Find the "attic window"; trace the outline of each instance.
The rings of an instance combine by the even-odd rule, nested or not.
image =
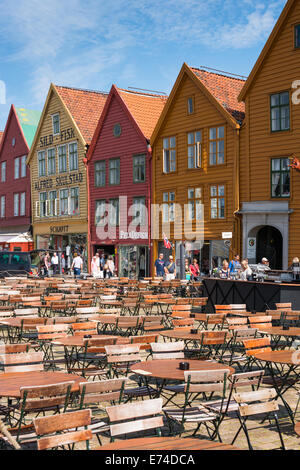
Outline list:
[[[300,24],[295,26],[295,48],[300,48]]]
[[[52,116],[53,131],[53,135],[56,135],[60,133],[60,119],[59,114],[56,114]]]
[[[194,112],[194,99],[193,97],[189,97],[187,100],[187,106],[188,114],[193,114]]]

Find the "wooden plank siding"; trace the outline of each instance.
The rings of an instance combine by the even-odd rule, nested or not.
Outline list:
[[[298,190],[300,182],[300,174],[294,170],[290,171],[291,181],[291,198],[271,198],[271,158],[294,157],[300,158],[299,132],[300,126],[300,106],[292,104],[292,83],[296,80],[300,80],[300,49],[294,49],[294,26],[300,23],[300,1],[289,2],[285,9],[293,3],[287,16],[280,26],[276,25],[272,34],[276,34],[271,45],[245,93],[244,99],[246,108],[246,119],[244,123],[245,127],[243,131],[242,145],[245,152],[245,158],[241,160],[241,201],[245,202],[266,201],[276,201],[289,202],[289,207],[293,212],[289,218],[289,250],[288,263],[290,264],[293,258],[300,255],[300,194]],[[290,91],[290,131],[271,132],[270,117],[270,94],[285,91]]]
[[[188,188],[202,187],[202,202],[204,206],[204,240],[222,240],[222,232],[235,232],[235,218],[233,214],[237,208],[235,204],[234,183],[236,153],[238,149],[237,144],[237,131],[224,117],[220,112],[202,92],[192,79],[185,73],[172,100],[168,113],[155,137],[155,141],[151,140],[153,148],[153,201],[157,204],[163,204],[163,192],[175,191],[175,202],[183,205],[188,203]],[[209,166],[209,127],[225,126],[225,163],[221,165]],[[188,156],[187,133],[202,130],[202,169],[188,169]],[[225,219],[212,220],[210,216],[210,185],[224,184],[225,188],[226,212]],[[163,173],[163,138],[176,136],[176,172],[167,174]],[[187,111],[187,101],[188,97],[194,97],[194,113],[189,115]],[[170,240],[183,240],[179,234],[175,233],[171,223]],[[238,249],[239,241],[235,239],[233,249]],[[157,257],[157,244],[155,243],[154,257]],[[161,231],[161,217],[160,219],[160,235]]]

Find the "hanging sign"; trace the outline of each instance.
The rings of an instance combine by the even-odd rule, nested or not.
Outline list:
[[[248,238],[247,249],[247,258],[250,259],[256,258],[256,239],[254,238]]]

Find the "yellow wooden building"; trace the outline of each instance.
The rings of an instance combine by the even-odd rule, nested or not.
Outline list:
[[[32,211],[32,219],[35,248],[40,249],[47,249],[62,250],[70,263],[75,252],[81,252],[86,263],[88,258],[88,197],[85,159],[87,147],[91,141],[107,97],[106,93],[89,91],[65,87],[56,86],[51,84],[38,127],[27,161],[30,167],[31,181]]]
[[[299,91],[300,83],[300,0],[288,0],[276,24],[239,96],[239,100],[245,103],[245,119],[241,142],[240,177],[240,194],[241,202],[240,213],[242,224],[243,255],[248,257],[250,262],[258,262],[263,257],[268,257],[271,268],[286,269],[294,257],[300,257],[300,240],[299,236],[300,226],[300,173],[289,166],[293,158],[300,158],[300,142],[299,138],[300,120],[300,95]]]
[[[206,272],[221,264],[223,259],[232,257],[235,251],[240,252],[240,216],[236,213],[240,210],[239,191],[240,134],[244,116],[244,104],[238,102],[237,98],[245,82],[242,78],[190,67],[184,63],[151,138],[151,143],[153,154],[153,174],[152,187],[153,203],[157,206],[152,214],[153,262],[161,251],[167,259],[169,251],[164,249],[164,236],[173,244],[173,256],[179,259],[180,245],[184,243],[187,257],[191,260],[196,257],[200,263],[202,272]]]

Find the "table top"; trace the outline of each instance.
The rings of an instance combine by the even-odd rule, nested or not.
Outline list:
[[[178,328],[178,330],[169,330],[163,331],[159,333],[161,336],[169,338],[196,341],[200,341],[202,337],[202,333],[204,333],[204,331],[199,332],[196,334],[191,334],[190,331],[191,328],[185,330],[184,327],[181,332]]]
[[[12,327],[21,328],[22,324],[22,321],[26,324],[26,320],[30,321],[30,319],[35,318],[39,318],[36,316],[25,316],[23,317],[16,317],[4,319],[0,321],[0,324],[3,325]],[[28,324],[28,325],[24,325],[23,324],[24,328],[29,327],[33,330],[36,325],[37,324]],[[45,322],[45,318],[41,318],[41,322]],[[41,326],[44,323],[40,323]]]
[[[203,361],[199,360],[185,359],[163,360],[160,359],[156,360],[152,360],[145,362],[140,362],[132,366],[131,367],[131,371],[139,375],[149,376],[162,379],[184,381],[184,370],[179,369],[179,364],[182,362],[188,362],[190,366],[190,371],[219,370],[230,370],[231,374],[235,372],[234,368],[212,361]]]
[[[195,438],[165,437],[149,437],[147,438],[142,438],[128,439],[111,443],[94,449],[98,451],[121,450],[192,450],[239,450],[238,448],[228,444],[206,440],[202,440]]]
[[[86,380],[81,376],[73,374],[67,374],[62,372],[32,371],[31,372],[5,373],[0,374],[0,397],[11,397],[20,398],[20,387],[27,386],[36,386],[56,384],[69,381],[74,381],[75,384],[71,391],[74,392],[79,391],[79,382],[86,382]]]
[[[292,327],[289,328],[289,330],[285,330],[281,327],[277,327],[261,328],[257,324],[256,328],[258,328],[259,333],[281,336],[291,336],[295,337],[300,336],[300,328]]]
[[[73,335],[75,336],[69,336],[57,339],[52,341],[52,344],[65,346],[76,347],[83,347],[84,345],[84,341],[88,339],[101,339],[116,338],[116,336],[108,335],[91,335],[91,338],[84,338],[84,336],[77,336]],[[126,338],[121,338],[125,340],[123,341],[128,343],[130,341]]]
[[[256,352],[251,353],[251,355],[260,360],[267,362],[271,362],[290,365],[297,364],[295,361],[299,361],[299,366],[300,364],[300,351],[280,350],[276,350],[274,351],[263,352],[255,353]]]
[[[295,425],[295,429],[294,427],[296,434],[298,434],[300,437],[300,422],[299,422]]]

